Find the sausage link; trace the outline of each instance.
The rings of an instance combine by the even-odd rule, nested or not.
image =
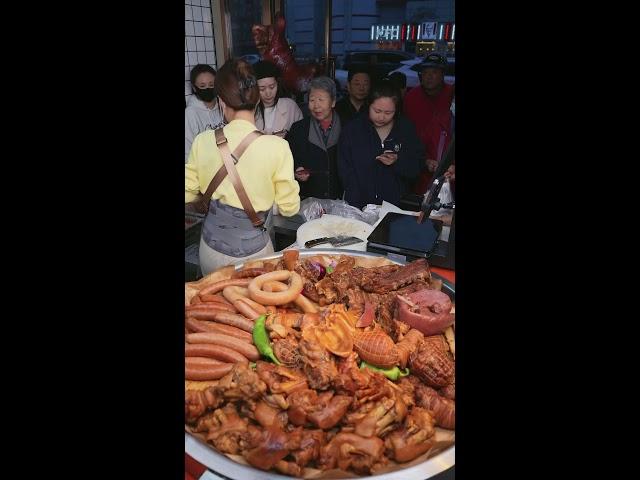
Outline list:
[[[213,283],[213,284],[206,287],[199,291],[199,295],[214,294],[222,290],[228,286],[241,286],[246,287],[249,283],[251,279],[228,279]]]
[[[252,309],[260,315],[266,314],[266,307],[254,301],[247,297],[245,298],[240,298],[239,300],[250,306]]]
[[[231,278],[252,278],[268,272],[265,268],[246,268],[237,271],[233,273]]]
[[[302,309],[306,313],[317,313],[318,310],[309,299],[300,294],[293,300],[296,305]],[[271,281],[265,282],[264,289],[265,291],[276,292],[280,292],[284,291],[288,289],[287,285],[281,282],[277,281]]]
[[[260,315],[241,299],[237,299],[239,300],[234,301],[234,305],[239,312],[247,318],[254,320],[260,316]]]
[[[196,381],[216,380],[221,378],[230,372],[233,368],[234,364],[230,363],[220,363],[222,364],[205,367],[185,367],[185,380]]]
[[[186,337],[187,342],[191,344],[202,344],[206,343],[230,348],[240,353],[249,360],[254,361],[260,359],[260,354],[255,346],[234,337],[213,332],[201,332],[189,334]]]
[[[302,290],[303,286],[303,282],[302,278],[298,273],[293,271],[282,270],[268,273],[252,279],[248,287],[250,298],[263,305],[283,305],[295,300]],[[262,286],[265,282],[274,281],[280,281],[290,279],[292,280],[286,291],[280,292],[266,292],[262,291]]]
[[[204,302],[196,305],[190,305],[185,307],[185,311],[193,311],[197,310],[202,311],[215,310],[224,311],[232,313],[236,313],[235,306],[229,306],[225,304],[214,302]]]
[[[224,362],[210,358],[204,357],[185,357],[185,367],[195,367],[210,366],[223,364]]]
[[[192,332],[214,332],[232,336],[249,343],[253,343],[252,334],[238,328],[227,325],[214,322],[202,321],[189,317],[186,321],[187,328]]]
[[[254,322],[248,319],[241,315],[228,313],[229,312],[214,312],[213,317],[208,320],[215,320],[216,322],[236,327],[247,332],[251,333],[253,330]]]
[[[219,293],[217,294],[212,294],[200,295],[201,300],[204,302],[215,302],[224,304],[229,306],[232,304],[222,296],[223,295]]]
[[[249,297],[249,292],[247,288],[240,287],[236,286],[229,286],[224,289],[222,293],[225,299],[232,304],[237,300],[241,298],[245,298]]]
[[[185,344],[185,357],[203,357],[212,358],[223,362],[236,363],[248,363],[248,359],[237,351],[227,347],[208,343],[210,344]]]

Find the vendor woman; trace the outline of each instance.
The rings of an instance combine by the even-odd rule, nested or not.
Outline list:
[[[273,246],[265,228],[254,226],[245,211],[227,174],[212,196],[203,226],[199,252],[200,268],[205,275],[222,266],[273,253]],[[265,220],[275,202],[281,216],[294,216],[300,208],[299,187],[293,176],[293,158],[288,144],[285,140],[274,135],[261,135],[250,143],[236,165],[236,169],[249,199],[259,218]],[[243,139],[256,129],[254,117],[257,105],[260,98],[258,85],[251,66],[242,60],[228,60],[218,72],[216,86],[219,101],[227,124],[222,130],[232,153]],[[195,137],[185,168],[185,203],[198,201],[199,195],[205,192],[215,174],[223,164],[221,153],[216,144],[215,132],[208,130]]]

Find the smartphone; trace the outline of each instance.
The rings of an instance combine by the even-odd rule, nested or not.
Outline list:
[[[388,138],[383,142],[382,147],[383,153],[394,153],[396,154],[400,152],[401,148],[401,143],[397,141],[394,139],[390,139]]]

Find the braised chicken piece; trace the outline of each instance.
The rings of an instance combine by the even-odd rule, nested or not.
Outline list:
[[[406,418],[402,427],[388,435],[385,440],[386,449],[391,451],[389,457],[399,462],[407,462],[412,460],[429,450],[434,444],[433,439],[435,432],[435,420],[432,416],[429,411],[415,406]]]
[[[422,407],[431,411],[438,427],[455,430],[455,401],[441,396],[435,389],[423,384],[418,384],[415,388],[415,395],[416,405]]]
[[[289,408],[289,404],[286,398],[283,394],[275,394],[271,395],[264,395],[263,400],[272,407],[281,409],[285,410]]]
[[[355,266],[355,258],[350,256],[341,256],[332,273],[332,275],[346,273],[350,273]]]
[[[238,454],[249,438],[248,428],[249,424],[248,420],[240,417],[233,403],[228,403],[222,408],[215,410],[211,416],[205,421],[209,429],[206,439],[214,445],[216,449],[224,453]]]
[[[285,475],[288,475],[294,477],[302,477],[302,468],[295,463],[283,460],[279,460],[274,466],[277,471]]]
[[[395,390],[399,388],[389,380],[382,374],[370,371],[370,380],[365,388],[357,390],[355,393],[355,402],[354,406],[359,406],[369,402],[375,402],[385,397],[393,397],[395,394]]]
[[[327,440],[327,434],[322,430],[316,430],[304,429],[302,432],[302,436],[299,449],[291,452],[291,455],[294,459],[296,464],[300,467],[305,467],[311,462],[316,460],[320,454],[321,447],[325,445]]]
[[[336,302],[337,298],[337,293],[335,289],[333,280],[330,275],[328,275],[314,285],[319,296],[318,302],[320,306],[324,306]]]
[[[349,357],[341,359],[337,362],[338,375],[333,380],[333,386],[337,392],[347,394],[353,396],[357,390],[362,390],[367,387],[371,379],[371,370],[367,369],[360,370],[356,361],[357,353],[352,352]]]
[[[256,419],[254,413],[259,400],[248,399],[236,403],[239,413],[243,418],[248,418],[255,421]]]
[[[312,461],[316,460],[319,456],[321,447],[326,443],[326,434],[321,430],[302,430],[302,438],[300,442],[300,449],[291,452],[289,456],[294,458],[294,462],[283,460],[278,461],[274,467],[277,471],[286,475],[296,476],[300,477],[305,466]]]
[[[286,457],[292,451],[300,448],[302,433],[301,429],[297,429],[291,432],[286,432],[279,428],[271,426],[267,428],[252,430],[250,435],[248,447],[244,453],[245,459],[254,467],[264,470],[269,470]]]
[[[301,369],[304,364],[302,357],[299,350],[299,342],[293,335],[289,335],[285,338],[272,341],[273,350],[276,357],[281,363],[287,367],[295,369]]]
[[[289,405],[288,412],[288,418],[292,425],[303,426],[307,424],[307,414],[314,411],[315,406],[318,401],[318,395],[315,390],[307,389],[302,390],[298,390],[292,393],[286,398]]]
[[[224,401],[224,400],[221,394],[215,390],[215,387],[210,387],[203,391],[191,390],[187,390],[185,393],[185,420],[188,424],[192,424],[197,421],[197,419],[211,409],[214,409],[220,406]]]
[[[388,460],[384,455],[384,444],[383,440],[377,437],[371,437],[367,438],[351,433],[340,432],[330,442],[321,449],[320,457],[317,462],[319,467],[324,470],[338,468],[345,470],[352,469],[357,473],[365,475],[373,473],[385,464]]]
[[[306,379],[300,370],[295,370],[284,366],[280,366],[264,361],[256,361],[256,372],[258,376],[268,387],[271,394],[285,394],[287,395],[296,390],[308,388]]]
[[[235,400],[256,399],[262,396],[267,391],[267,386],[247,364],[237,363],[229,373],[220,379],[218,385],[214,388],[216,392],[220,392],[226,400]]]
[[[336,425],[344,416],[352,402],[352,397],[341,395],[334,395],[333,391],[329,391],[319,394],[314,390],[309,389],[293,392],[288,398],[289,405],[288,414],[289,421],[294,425],[303,426],[310,423],[321,429],[329,429]]]
[[[401,422],[407,414],[407,407],[403,398],[402,392],[399,388],[400,391],[392,390],[389,395],[379,399],[360,404],[355,410],[347,414],[343,422],[349,429],[353,428],[353,432],[364,437],[377,436],[383,436],[394,428],[396,423]]]
[[[331,382],[337,375],[337,369],[332,354],[319,344],[313,327],[311,326],[303,329],[303,337],[300,342],[300,352],[302,355],[304,364],[304,372],[308,381],[309,387],[318,390],[325,390],[330,387]]]
[[[352,403],[353,397],[341,395],[332,395],[331,399],[326,403],[324,401],[320,403],[321,408],[317,408],[312,413],[308,413],[307,417],[310,422],[319,428],[324,429],[329,429],[336,425],[344,416]],[[322,394],[318,397],[320,398]]]
[[[414,376],[402,377],[397,383],[397,386],[402,390],[397,393],[400,395],[407,406],[407,408],[412,408],[415,404],[415,384],[411,380]]]
[[[316,289],[315,285],[324,275],[323,271],[324,267],[320,268],[317,263],[309,260],[299,260],[296,264],[294,270],[302,276],[304,282],[303,287],[303,295],[315,302],[318,303],[320,299],[320,295]]]
[[[410,355],[414,353],[418,349],[419,345],[424,339],[424,335],[418,330],[413,328],[407,332],[396,345],[398,352],[399,366],[403,369],[405,368],[409,360]]]
[[[451,384],[455,381],[455,365],[452,357],[448,349],[448,344],[442,335],[431,336],[426,337],[417,350],[410,357],[409,365],[411,372],[422,380],[428,385],[437,388],[444,387]]]
[[[280,429],[284,429],[288,422],[287,412],[269,405],[266,401],[262,400],[257,403],[253,411],[253,418],[263,427],[276,427]]]
[[[194,432],[208,432],[210,428],[219,426],[219,420],[216,418],[215,411],[212,411],[200,417],[195,424],[193,428]]]

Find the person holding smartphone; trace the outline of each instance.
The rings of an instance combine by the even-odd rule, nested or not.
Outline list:
[[[345,188],[345,201],[359,209],[368,204],[381,204],[383,200],[398,205],[402,196],[407,192],[410,184],[419,173],[424,155],[424,149],[411,122],[398,111],[402,96],[393,81],[383,80],[373,88],[368,114],[356,117],[344,128],[338,146],[338,169],[340,178]]]

